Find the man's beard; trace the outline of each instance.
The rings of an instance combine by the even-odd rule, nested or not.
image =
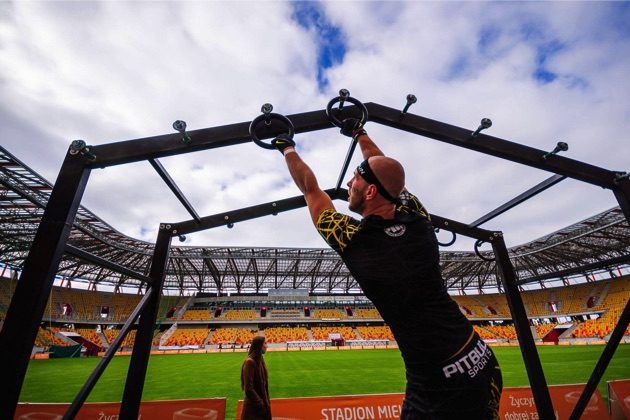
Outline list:
[[[349,203],[349,210],[350,210],[361,215],[365,205],[365,199],[360,191],[354,189],[353,194],[356,198],[354,201]]]

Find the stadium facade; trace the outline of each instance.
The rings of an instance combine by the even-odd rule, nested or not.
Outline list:
[[[336,253],[330,249],[294,248],[172,246],[167,265],[163,289],[165,294],[183,295],[197,293],[220,295],[233,294],[266,294],[269,289],[306,289],[311,294],[361,294],[360,288]],[[620,208],[615,207],[582,221],[525,244],[509,248],[508,252],[520,284],[546,287],[571,284],[616,276],[630,264],[630,228]],[[76,282],[80,287],[96,290],[142,289],[146,285],[141,276],[148,276],[155,244],[132,238],[119,232],[85,207],[80,206],[73,224],[64,254],[56,274],[58,283]],[[0,263],[18,271],[23,267],[51,193],[53,186],[4,148],[0,147],[0,181],[3,186],[0,211]],[[481,258],[473,251],[441,251],[441,265],[447,288],[453,294],[471,294],[501,292],[503,287],[498,277],[496,261]],[[120,272],[120,267],[128,268],[128,272]]]

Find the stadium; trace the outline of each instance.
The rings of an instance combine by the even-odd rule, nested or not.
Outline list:
[[[406,113],[414,98],[402,110],[361,102],[342,92],[322,110],[287,116],[265,113],[268,124],[244,123],[190,132],[179,124],[176,134],[96,146],[73,141],[54,186],[5,149],[0,147],[1,217],[0,352],[4,373],[2,410],[13,413],[17,403],[64,402],[67,419],[77,416],[86,401],[120,402],[120,418],[134,418],[146,401],[210,397],[228,399],[224,418],[234,418],[239,391],[236,381],[229,390],[219,384],[232,374],[219,370],[224,362],[237,370],[252,336],[264,335],[271,346],[268,357],[272,379],[272,396],[297,401],[305,397],[403,393],[401,363],[394,336],[337,255],[330,249],[177,246],[170,241],[194,232],[304,207],[303,197],[294,197],[200,218],[157,158],[255,140],[262,147],[270,146],[262,141],[290,128],[291,133],[318,130],[337,125],[340,112],[377,123],[556,173],[550,178],[469,225],[432,214],[434,228],[476,239],[474,252],[441,250],[441,269],[449,292],[481,337],[496,349],[509,386],[530,386],[532,413],[550,419],[558,402],[552,399],[548,385],[583,383],[571,403],[572,416],[588,418],[594,391],[608,396],[606,381],[629,379],[630,226],[630,183],[627,174],[602,169],[558,155],[562,145],[550,152],[538,150],[480,133],[490,126],[482,123],[475,132]],[[143,242],[120,233],[79,203],[91,169],[144,160],[151,164],[192,217],[190,221],[161,225],[156,243]],[[612,190],[620,205],[525,244],[507,249],[500,232],[484,230],[478,226],[556,184],[565,176]],[[77,388],[64,383],[65,394],[55,395],[62,369],[71,372],[75,365],[54,360],[81,357],[76,366],[93,368],[92,373],[70,373],[78,381]],[[363,358],[376,358],[373,369],[395,366],[398,371],[381,373],[393,379],[383,386],[369,371],[353,377],[351,367],[370,364]],[[554,376],[550,353],[560,364],[574,357],[585,370]],[[326,413],[325,418],[369,418],[370,409],[346,408]],[[348,192],[339,186],[325,191],[334,199],[345,200]],[[156,365],[193,365],[192,371],[175,370],[158,371]],[[516,355],[515,376],[510,376],[508,359]],[[178,374],[188,377],[191,387],[176,384]],[[332,361],[338,364],[328,378],[323,373]],[[340,180],[346,175],[352,148],[342,168]],[[108,377],[107,366],[119,372],[116,380]],[[484,243],[492,245],[492,252],[478,249]],[[401,414],[395,409],[388,409],[389,417]],[[344,100],[354,105],[341,110]],[[324,379],[320,383],[309,368]],[[58,370],[45,371],[47,364]]]

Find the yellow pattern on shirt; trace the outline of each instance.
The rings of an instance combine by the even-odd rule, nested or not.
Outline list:
[[[360,231],[362,222],[347,215],[338,212],[334,209],[330,208],[325,210],[319,215],[316,227],[319,233],[329,245],[337,252],[342,252],[348,245],[356,233]],[[429,214],[416,196],[405,190],[399,197],[399,202],[396,208],[396,214],[403,214],[418,213],[420,216],[430,220]]]
[[[343,251],[347,246],[352,238],[360,229],[360,222],[349,216],[338,212],[334,209],[330,208],[323,211],[320,215],[317,222],[317,230],[327,243],[335,250],[339,252]]]

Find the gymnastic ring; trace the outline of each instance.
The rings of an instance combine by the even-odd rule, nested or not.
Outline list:
[[[446,247],[453,245],[456,241],[456,233],[452,231],[450,231],[452,235],[452,239],[448,242],[444,243],[439,242],[439,240],[437,241],[439,246]],[[440,228],[435,228],[434,230],[436,233],[440,231]]]
[[[293,139],[294,133],[295,131],[293,123],[286,117],[280,114],[274,113],[270,113],[268,114],[263,114],[257,117],[250,123],[249,130],[250,135],[255,143],[259,146],[263,148],[272,150],[276,148],[272,144],[266,143],[260,140],[256,134],[256,129],[259,124],[264,121],[268,126],[271,122],[271,120],[277,120],[284,123],[289,129],[288,134],[291,139]]]
[[[368,111],[364,104],[358,100],[350,96],[344,97],[340,95],[329,102],[326,108],[326,113],[332,123],[336,126],[340,128],[343,126],[343,122],[338,119],[333,113],[332,109],[333,105],[343,100],[343,102],[349,102],[353,104],[358,107],[361,111],[362,115],[361,119],[361,123],[363,126],[367,122],[368,116]]]
[[[474,250],[477,256],[483,260],[486,261],[491,262],[496,260],[496,258],[488,258],[483,256],[480,252],[478,248],[486,241],[480,239],[476,241],[474,245]]]

